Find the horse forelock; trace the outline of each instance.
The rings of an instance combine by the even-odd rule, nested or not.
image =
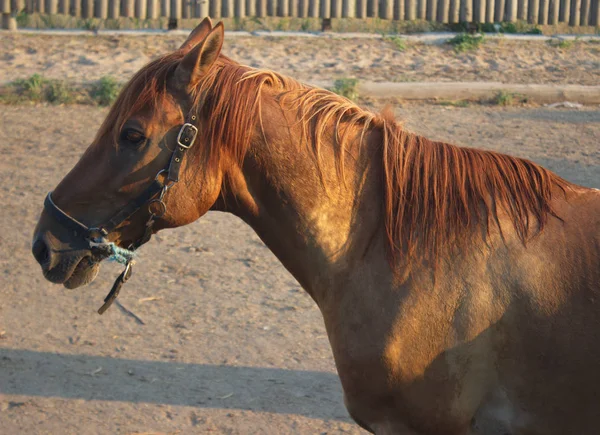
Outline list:
[[[150,62],[135,74],[123,88],[116,100],[111,107],[107,116],[97,134],[97,138],[110,135],[116,144],[120,130],[128,119],[135,113],[144,108],[151,108],[158,113],[164,105],[164,99],[168,95],[167,88],[167,80],[178,65],[184,54],[181,50],[165,55]]]

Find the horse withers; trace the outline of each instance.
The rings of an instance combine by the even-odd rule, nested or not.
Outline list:
[[[33,252],[48,280],[73,288],[92,282],[103,258],[133,251],[159,230],[189,224],[211,209],[234,213],[248,223],[318,304],[322,313],[350,414],[363,427],[377,434],[596,434],[600,425],[600,191],[574,185],[530,161],[497,153],[435,142],[409,132],[386,111],[376,115],[329,91],[308,86],[274,72],[242,66],[221,54],[225,30],[206,19],[193,31],[180,49],[148,64],[127,83],[89,148],[48,198],[34,234]]]

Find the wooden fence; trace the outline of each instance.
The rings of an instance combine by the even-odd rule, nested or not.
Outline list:
[[[584,25],[600,26],[600,0],[0,0],[0,12],[5,18],[23,10],[29,13],[64,14],[85,18],[113,18],[126,17],[142,19],[156,19],[163,16],[173,19],[210,17],[217,19],[223,17],[288,17],[335,18],[363,18],[376,17],[387,20],[424,20],[451,23],[465,22],[475,23],[512,22],[523,20],[540,25],[563,23],[573,26]]]

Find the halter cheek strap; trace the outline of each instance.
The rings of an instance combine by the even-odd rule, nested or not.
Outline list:
[[[44,202],[44,208],[60,225],[74,232],[75,236],[87,240],[92,254],[92,261],[98,262],[108,258],[125,264],[125,269],[117,278],[98,313],[102,314],[107,310],[117,297],[123,284],[129,279],[132,273],[133,259],[133,251],[149,241],[153,233],[153,226],[156,220],[164,216],[167,210],[164,198],[170,187],[179,181],[179,175],[182,162],[186,152],[195,142],[199,129],[193,124],[197,119],[197,115],[191,115],[181,127],[177,136],[177,142],[167,167],[158,172],[154,180],[139,196],[132,200],[103,224],[96,227],[89,227],[59,208],[54,202],[50,191]],[[129,218],[141,209],[146,204],[150,215],[146,224],[143,236],[134,242],[126,249],[120,248],[107,240],[107,236]],[[166,174],[165,181],[160,180],[162,173]]]

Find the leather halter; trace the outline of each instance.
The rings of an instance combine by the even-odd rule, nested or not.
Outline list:
[[[192,123],[197,120],[197,115],[191,115],[182,126],[177,137],[177,143],[167,167],[158,172],[153,182],[139,196],[132,200],[103,224],[90,228],[61,209],[54,202],[50,192],[45,199],[44,208],[62,226],[74,232],[75,237],[81,237],[88,241],[92,255],[92,262],[98,262],[113,255],[115,247],[105,238],[116,229],[125,221],[147,204],[150,216],[145,226],[145,231],[142,237],[131,244],[127,250],[134,251],[151,239],[154,222],[165,215],[167,208],[163,200],[166,193],[173,185],[179,181],[179,174],[182,162],[186,152],[194,143],[199,129]],[[107,310],[117,297],[122,286],[131,276],[133,261],[129,258],[125,265],[125,269],[117,278],[98,313],[102,314]],[[160,181],[163,174],[165,174],[164,181]]]

